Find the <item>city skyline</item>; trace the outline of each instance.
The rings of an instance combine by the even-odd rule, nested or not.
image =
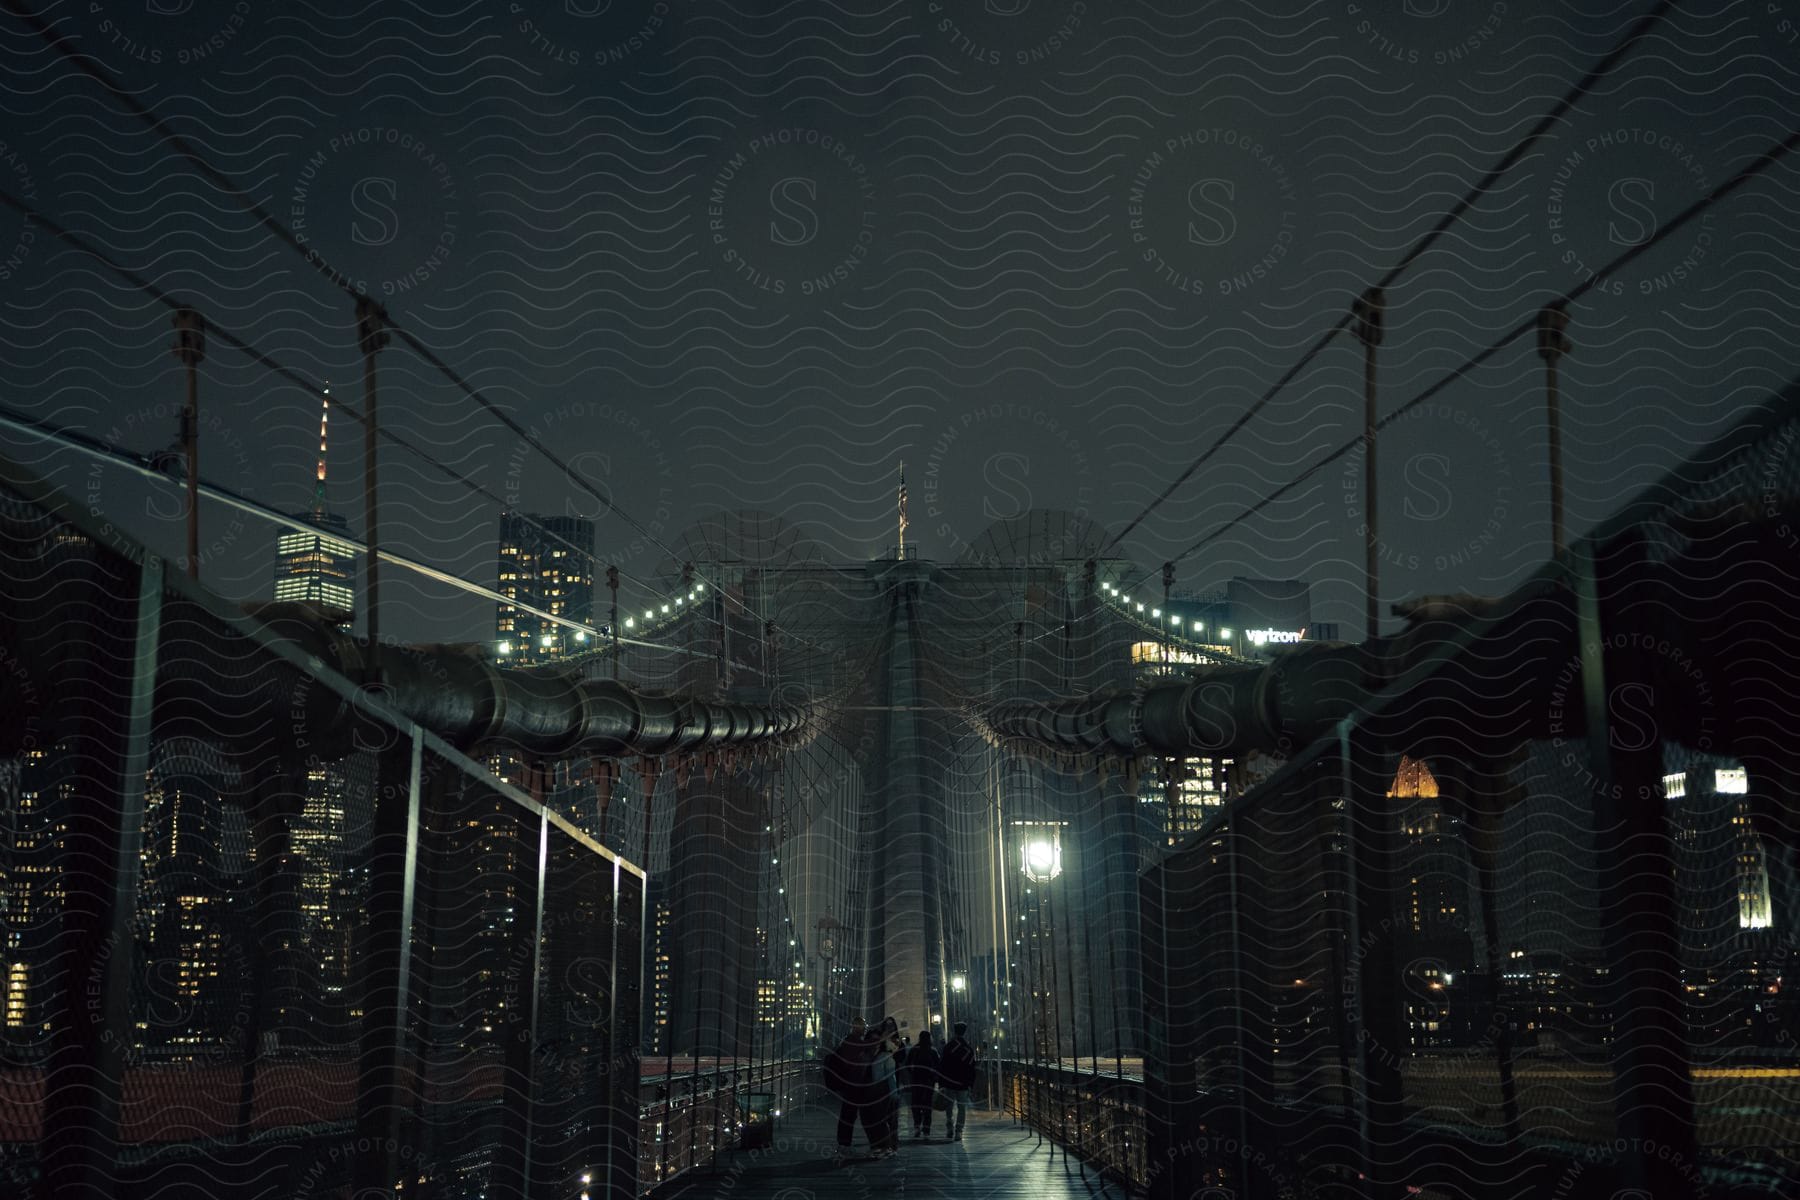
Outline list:
[[[1800,19],[1765,0],[1104,5],[1085,0],[460,3],[131,4],[5,0],[0,9],[0,915],[0,1197],[209,1196],[239,1200],[813,1200],[814,1195],[1275,1200],[1775,1200],[1800,1191],[1800,572],[1800,275]],[[932,1055],[966,1021],[974,1059]]]

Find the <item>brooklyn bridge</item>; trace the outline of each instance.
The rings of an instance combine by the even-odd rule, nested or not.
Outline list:
[[[36,1197],[844,1198],[848,1196],[1768,1200],[1800,1191],[1800,546],[1800,389],[1794,356],[1792,31],[1754,4],[1633,3],[1605,20],[1538,5],[1348,18],[1239,13],[1263,107],[1176,89],[1215,27],[1079,4],[973,4],[954,18],[796,2],[773,16],[627,3],[462,18],[458,13],[70,12],[3,0],[0,51],[20,147],[0,143],[8,328],[0,347],[0,1193]],[[1354,167],[1317,116],[1275,109],[1301,50],[1322,56],[1306,89],[1352,88],[1382,164],[1439,113],[1414,87],[1456,95],[1446,166]],[[1012,260],[1015,239],[1100,255],[1069,279]],[[1355,252],[1327,240],[1349,175],[1370,191]],[[1013,175],[1064,172],[1046,209],[1013,208]],[[1518,213],[1543,180],[1544,246],[1521,258]]]

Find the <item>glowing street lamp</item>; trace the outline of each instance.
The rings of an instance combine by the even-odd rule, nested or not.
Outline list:
[[[1019,829],[1021,870],[1027,878],[1036,883],[1048,882],[1062,873],[1062,855],[1060,843],[1060,833],[1063,822],[1037,822],[1017,821],[1013,823]]]
[[[952,991],[960,993],[966,991],[967,987],[967,977],[960,973],[952,976],[950,981]]]

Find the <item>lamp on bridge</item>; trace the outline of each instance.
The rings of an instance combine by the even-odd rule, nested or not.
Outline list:
[[[1014,821],[1019,833],[1021,868],[1026,877],[1034,882],[1048,882],[1062,874],[1062,854],[1060,842],[1060,833],[1063,822],[1036,822]]]

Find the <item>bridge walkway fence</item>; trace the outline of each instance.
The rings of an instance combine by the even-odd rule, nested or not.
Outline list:
[[[1390,652],[1408,657],[1331,736],[1291,749],[1276,774],[1223,804],[1209,823],[1139,875],[1147,1045],[1141,1082],[1045,1064],[1016,1064],[1008,1100],[1016,1114],[1152,1198],[1435,1197],[1480,1200],[1622,1196],[1682,1200],[1800,1195],[1800,996],[1793,950],[1800,921],[1800,829],[1793,679],[1800,678],[1800,394],[1790,387],[1498,603],[1456,603],[1422,616]]]
[[[783,1090],[799,1067],[770,1062],[688,1071],[675,1098],[658,1095],[639,1067],[646,924],[644,872],[449,744],[383,706],[380,696],[294,649],[293,642],[208,593],[92,511],[0,460],[0,783],[6,798],[5,1022],[0,1027],[0,1193],[71,1200],[118,1195],[636,1197],[652,1185],[645,1151],[672,1128],[688,1143],[741,1135],[737,1090]]]

